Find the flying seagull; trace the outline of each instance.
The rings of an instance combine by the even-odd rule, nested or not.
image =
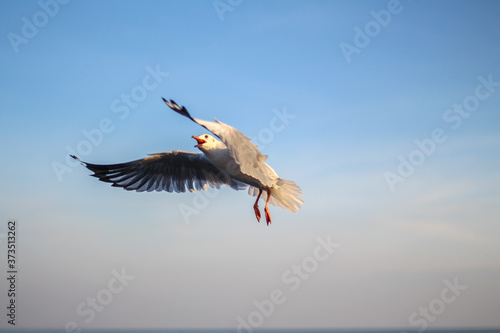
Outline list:
[[[198,142],[195,146],[203,153],[196,153],[178,150],[153,154],[141,159],[125,163],[105,165],[87,163],[72,154],[71,156],[93,172],[93,176],[104,182],[112,183],[113,187],[121,187],[130,191],[134,190],[138,192],[149,191],[164,191],[181,193],[198,190],[206,190],[208,186],[219,189],[221,185],[226,185],[236,190],[243,190],[249,185],[249,195],[258,196],[253,206],[256,218],[260,223],[261,215],[258,205],[260,197],[266,202],[264,211],[267,225],[271,224],[271,218],[268,207],[269,203],[295,213],[299,210],[303,203],[301,189],[293,181],[281,179],[277,174],[265,161],[267,157],[261,153],[248,137],[236,129],[215,119],[215,122],[207,121],[193,118],[184,106],[180,107],[172,100],[168,101],[163,98],[166,105],[179,114],[188,118],[211,132],[215,137],[209,134],[203,134],[199,136],[191,136]]]

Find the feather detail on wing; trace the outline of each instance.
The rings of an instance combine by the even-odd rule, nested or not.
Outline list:
[[[216,122],[206,121],[192,117],[184,106],[181,107],[172,100],[168,101],[163,99],[166,104],[173,110],[186,117],[208,130],[218,137],[227,147],[231,156],[240,167],[241,172],[247,175],[259,180],[264,186],[269,187],[275,183],[277,176],[273,171],[270,175],[268,166],[264,163],[268,155],[263,155],[251,141],[251,140],[238,130],[231,126],[221,122],[215,119]]]
[[[172,151],[153,154],[145,158],[126,163],[106,165],[93,164],[84,162],[72,155],[73,158],[79,161],[90,170],[94,172],[93,176],[104,182],[112,183],[113,187],[121,187],[129,191],[134,190],[139,192],[148,191],[163,191],[183,193],[187,190],[193,192],[196,190],[206,190],[207,185],[218,189],[222,185],[226,185],[236,190],[246,189],[246,185],[233,179],[227,174],[221,171],[211,164],[203,154],[181,151]]]

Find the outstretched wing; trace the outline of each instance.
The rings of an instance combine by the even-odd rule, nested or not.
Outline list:
[[[230,155],[240,167],[241,172],[259,180],[265,186],[272,186],[278,177],[275,172],[264,163],[267,158],[267,156],[260,153],[256,145],[253,144],[250,139],[238,130],[231,126],[217,120],[214,122],[193,118],[184,106],[181,107],[172,100],[168,101],[163,98],[163,100],[171,109],[195,122],[208,130],[218,137],[228,148]]]
[[[84,162],[72,155],[73,158],[79,161],[90,170],[94,172],[93,176],[104,182],[112,183],[112,186],[121,187],[127,190],[134,190],[139,192],[148,191],[163,191],[183,193],[186,189],[192,192],[196,190],[206,190],[207,185],[218,189],[222,185],[227,185],[236,190],[245,189],[246,185],[233,179],[227,174],[221,171],[211,164],[203,154],[181,151],[172,151],[153,154],[145,158],[125,163],[106,165],[93,164]]]

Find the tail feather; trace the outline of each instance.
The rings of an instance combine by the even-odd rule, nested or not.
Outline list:
[[[271,192],[271,197],[269,201],[272,205],[286,209],[294,213],[297,213],[304,201],[299,197],[302,196],[301,189],[296,183],[292,181],[279,178],[276,184],[272,187]],[[259,192],[258,188],[251,186],[249,189],[249,194],[253,196],[257,196]],[[267,200],[267,191],[263,191],[261,197],[263,200]]]

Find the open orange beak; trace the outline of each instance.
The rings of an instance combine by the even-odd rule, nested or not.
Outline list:
[[[194,138],[197,142],[198,144],[193,147],[199,147],[205,143],[207,142],[207,141],[196,136],[192,136],[192,138]]]

